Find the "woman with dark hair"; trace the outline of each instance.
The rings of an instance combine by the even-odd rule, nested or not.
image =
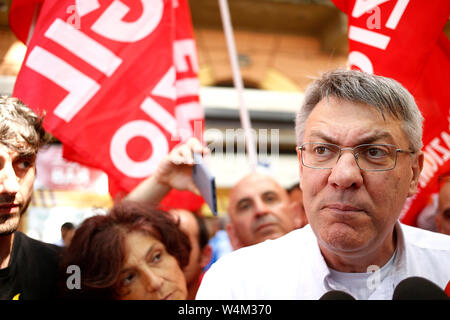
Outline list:
[[[187,237],[179,228],[171,215],[163,211],[148,208],[132,202],[126,201],[116,205],[105,215],[99,215],[86,219],[77,230],[70,245],[63,253],[61,268],[61,290],[63,298],[87,299],[152,300],[170,299],[175,300],[184,300],[187,296],[186,282],[182,269],[187,265],[191,248]],[[68,289],[66,282],[68,275],[65,270],[72,265],[78,266],[81,274],[81,289]]]

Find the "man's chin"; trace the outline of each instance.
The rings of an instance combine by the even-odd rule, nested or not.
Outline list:
[[[256,243],[258,243],[262,242],[266,240],[274,240],[284,235],[285,233],[278,230],[272,230],[272,232],[267,232],[267,233],[262,235],[258,237],[258,239]]]
[[[20,220],[20,218],[16,216],[12,216],[8,218],[0,220],[0,236],[8,236],[14,233],[18,228]]]
[[[337,234],[330,237],[321,238],[319,241],[320,246],[325,249],[329,252],[337,255],[351,257],[364,256],[367,252],[368,246],[370,242],[361,238],[353,237],[351,235],[341,234]]]

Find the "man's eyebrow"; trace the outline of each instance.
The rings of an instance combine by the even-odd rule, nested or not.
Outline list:
[[[243,203],[249,201],[251,201],[251,198],[247,197],[241,199],[236,203],[235,208],[237,208]]]
[[[250,198],[248,197],[246,197],[241,199],[236,203],[239,204],[246,201],[250,200]]]
[[[37,156],[36,153],[37,152],[29,151],[22,151],[17,154],[17,158],[27,159],[31,158],[35,158]]]
[[[267,190],[269,191],[265,191],[262,195],[262,196],[273,195],[277,196],[279,195],[276,191],[272,190]]]
[[[387,139],[393,142],[393,138],[391,134],[388,132],[384,131],[380,131],[370,135],[371,136],[364,137],[364,136],[360,138],[356,144],[356,145],[365,144],[370,144],[383,139]],[[310,137],[317,138],[321,139],[328,143],[338,144],[337,140],[334,137],[323,132],[318,130],[312,130],[310,136]],[[315,141],[310,141],[313,142]]]
[[[236,203],[235,208],[237,208],[242,204],[249,201],[253,201],[252,200],[250,197],[246,197],[241,199]],[[279,196],[277,192],[273,190],[269,190],[264,192],[263,191],[262,197],[270,195],[274,195],[278,197]]]

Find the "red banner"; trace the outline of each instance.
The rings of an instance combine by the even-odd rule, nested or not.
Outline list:
[[[442,31],[450,15],[450,0],[435,0],[431,1],[411,0],[333,0],[336,6],[348,15],[349,65],[354,69],[394,78],[405,86],[413,95],[425,119],[423,140],[425,157],[424,167],[419,180],[419,186],[416,195],[407,200],[400,217],[401,222],[411,225],[416,225],[418,215],[428,202],[430,194],[437,191],[437,177],[450,169],[450,42]]]
[[[201,140],[203,128],[203,111],[199,103],[198,62],[187,0],[120,0],[51,0],[31,1],[15,0],[12,5],[10,19],[11,28],[22,41],[28,41],[31,29],[32,35],[24,62],[18,76],[13,94],[38,112],[47,111],[44,127],[64,144],[64,157],[91,167],[99,168],[108,174],[112,196],[128,192],[145,178],[153,173],[161,159],[177,144],[194,135]],[[194,196],[192,205],[198,207],[202,201]]]

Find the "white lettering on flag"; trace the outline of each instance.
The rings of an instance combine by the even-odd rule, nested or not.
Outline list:
[[[179,98],[183,97],[194,96],[198,94],[200,87],[200,86],[198,78],[184,78],[186,79],[177,80],[176,83],[176,93]]]
[[[177,106],[175,110],[175,116],[177,120],[179,133],[179,137],[183,141],[192,136],[193,136],[193,131],[191,126],[190,121],[200,119],[202,119],[204,115],[203,110],[199,103],[195,102],[191,102],[189,103],[185,103]]]
[[[371,31],[354,26],[350,26],[349,31],[349,36],[348,34],[349,39],[362,43],[366,44],[370,46],[385,50],[390,40],[390,37],[381,34],[376,32]]]
[[[198,64],[196,52],[195,42],[191,39],[187,39],[185,40],[178,40],[174,42],[174,61],[176,68],[177,72],[185,72],[189,70],[187,62],[186,57],[189,57],[193,71],[198,74]]]
[[[161,79],[158,83],[153,89],[151,93],[153,95],[170,99],[174,101],[176,100],[177,94],[175,87],[176,72],[174,67],[172,66]]]
[[[146,97],[142,104],[141,103],[141,108],[149,117],[153,119],[159,124],[168,132],[173,136],[175,136],[176,132],[177,123],[174,117],[164,108],[157,103],[150,97]]]
[[[372,63],[368,57],[364,54],[358,51],[353,51],[349,53],[348,59],[350,66],[355,66],[359,68],[364,72],[366,72],[372,74],[373,72],[373,67]]]
[[[407,6],[409,2],[409,0],[397,0],[397,2],[386,24],[386,27],[391,28],[389,29],[395,30]]]
[[[352,17],[357,18],[361,17],[364,14],[370,10],[371,10],[383,3],[384,3],[390,0],[357,0],[355,3],[352,13]]]
[[[141,40],[151,34],[153,31],[159,24],[163,15],[164,5],[162,0],[141,0],[143,11],[140,17],[136,21],[128,22],[122,20],[129,11],[129,7],[124,4],[121,1],[115,0],[110,5],[93,25],[92,30],[109,39],[122,42],[135,42]]]
[[[60,118],[68,122],[79,112],[96,93],[100,89],[100,85],[58,57],[38,46],[35,46],[29,56],[26,62],[26,66],[39,73],[59,85],[70,93],[58,104],[53,113]]]
[[[136,120],[127,123],[117,130],[112,138],[110,146],[110,153],[111,159],[116,168],[125,175],[134,178],[145,178],[156,170],[157,166],[163,158],[168,152],[168,146],[167,139],[157,127],[148,121],[140,120]],[[136,161],[130,158],[126,149],[128,142],[135,137],[142,137],[147,139],[152,144],[153,152],[147,160],[141,161]]]
[[[45,34],[45,36],[51,39],[65,48],[94,67],[108,76],[112,75],[122,62],[123,61],[108,49],[73,27],[60,19],[56,19],[54,23],[50,27]]]
[[[81,17],[87,14],[100,8],[100,2],[99,4],[98,0],[76,0],[76,6],[77,12],[80,16]]]

